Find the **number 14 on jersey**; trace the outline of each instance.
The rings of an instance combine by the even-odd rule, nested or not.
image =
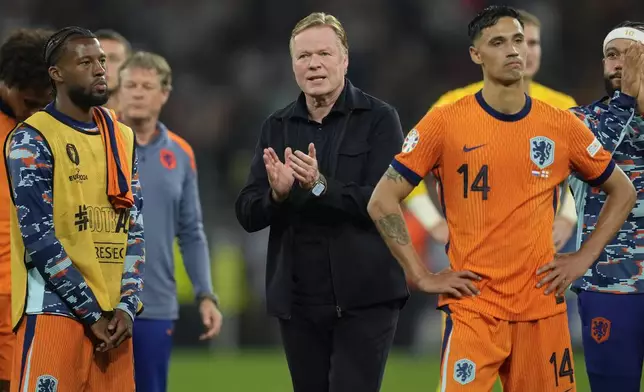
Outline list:
[[[469,198],[469,192],[482,192],[482,200],[488,200],[488,192],[490,191],[490,187],[488,181],[488,165],[482,165],[475,176],[471,184],[470,184],[469,180],[470,176],[470,169],[468,164],[463,164],[458,168],[457,172],[463,176],[463,196],[465,199]]]

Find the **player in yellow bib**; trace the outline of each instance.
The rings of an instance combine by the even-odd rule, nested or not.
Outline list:
[[[106,57],[93,32],[73,25],[60,30],[51,36],[45,45],[44,58],[55,93],[54,101],[19,124],[8,136],[5,143],[5,159],[13,206],[10,211],[12,321],[17,338],[11,380],[12,391],[75,391],[79,392],[112,391],[134,392],[135,388],[132,341],[133,318],[143,309],[139,296],[143,283],[145,255],[145,241],[143,233],[142,201],[133,130],[115,120],[114,113],[101,107],[108,100],[105,73]]]

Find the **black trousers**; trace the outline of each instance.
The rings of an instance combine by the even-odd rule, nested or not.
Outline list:
[[[335,306],[293,306],[291,319],[280,319],[281,335],[292,380],[294,392],[376,392],[380,389],[386,362],[394,337],[401,305],[400,300],[365,308],[343,311],[339,318]]]

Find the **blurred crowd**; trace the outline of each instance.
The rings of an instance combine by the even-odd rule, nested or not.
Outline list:
[[[262,122],[273,111],[286,105],[298,95],[298,89],[293,79],[288,48],[290,31],[299,19],[313,11],[324,11],[338,16],[347,31],[350,49],[348,78],[359,88],[397,107],[404,129],[410,129],[443,92],[481,79],[480,70],[468,58],[467,24],[477,11],[493,2],[481,0],[230,0],[106,0],[53,2],[44,0],[5,1],[0,4],[0,38],[17,27],[47,27],[56,29],[69,25],[77,25],[91,29],[112,28],[128,38],[135,49],[149,50],[165,56],[173,69],[173,91],[161,117],[162,121],[192,144],[196,154],[205,225],[213,253],[215,288],[220,294],[224,311],[230,317],[221,340],[230,344],[271,342],[276,337],[264,329],[264,256],[267,233],[245,234],[234,217],[233,202],[243,183]],[[543,58],[537,81],[572,96],[582,105],[595,100],[604,94],[601,71],[601,42],[611,27],[624,19],[644,19],[644,2],[636,0],[507,0],[506,4],[527,10],[541,18]],[[440,328],[439,313],[433,311],[433,298],[419,298],[417,307],[429,310],[416,319],[401,321],[401,342],[417,341],[414,327],[426,317],[431,320],[422,323]],[[433,246],[429,260],[437,265],[446,263],[441,248]],[[431,339],[440,337],[437,333],[425,333]]]

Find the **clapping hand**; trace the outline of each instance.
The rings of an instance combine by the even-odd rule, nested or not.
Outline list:
[[[299,182],[301,187],[308,190],[312,188],[316,181],[318,181],[320,174],[318,168],[318,163],[316,157],[316,150],[314,144],[310,143],[308,147],[308,154],[298,151],[288,157],[290,166],[293,170],[295,178]]]
[[[286,164],[280,161],[280,160],[272,147],[264,149],[263,158],[268,178],[269,184],[272,190],[271,194],[273,199],[278,202],[284,201],[288,196],[295,180],[293,169],[289,165],[289,158],[292,154],[291,148],[286,148],[285,155]]]

